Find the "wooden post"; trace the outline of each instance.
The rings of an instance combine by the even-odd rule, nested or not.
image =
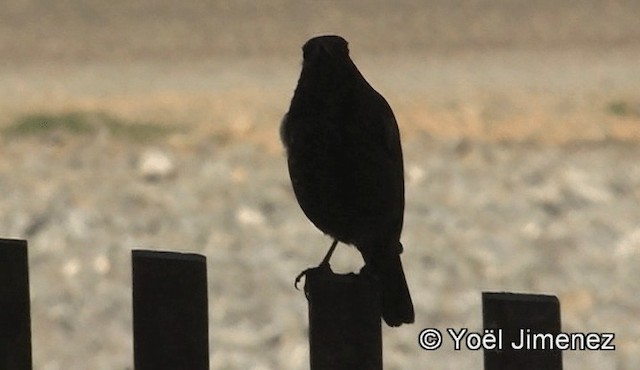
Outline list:
[[[132,255],[134,355],[135,370],[185,369],[200,370],[209,370],[208,312],[206,258],[202,255],[140,250],[133,250]]]
[[[501,328],[503,335],[503,350],[484,350],[484,360],[485,370],[511,369],[524,370],[562,370],[562,351],[557,349],[549,350],[527,350],[527,346],[520,350],[512,348],[511,343],[515,343],[518,348],[521,342],[522,331],[526,334],[540,333],[551,334],[555,337],[561,332],[560,309],[559,301],[556,296],[542,295],[482,292],[483,320],[485,330],[492,329],[495,334]]]
[[[307,271],[304,290],[309,303],[310,353],[311,370],[346,370],[359,369],[382,370],[382,349],[380,295],[378,287],[369,277],[354,274],[337,275],[328,269],[315,268]]]
[[[15,370],[28,370],[32,368],[30,313],[30,301],[27,240],[0,239],[0,369]]]

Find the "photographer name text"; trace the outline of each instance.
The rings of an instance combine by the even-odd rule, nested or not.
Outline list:
[[[426,350],[436,350],[442,346],[443,342],[447,336],[451,340],[454,350],[466,349],[471,350],[501,350],[508,348],[515,350],[575,350],[608,351],[615,350],[614,340],[615,333],[560,333],[554,334],[533,332],[529,329],[520,329],[518,337],[512,341],[505,341],[503,329],[486,329],[482,332],[472,332],[465,328],[457,329],[447,328],[444,334],[436,328],[428,328],[421,331],[418,337],[419,346]]]

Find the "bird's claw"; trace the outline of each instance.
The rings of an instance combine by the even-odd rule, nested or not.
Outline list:
[[[297,287],[302,277],[306,277],[306,276],[310,271],[319,270],[324,270],[331,271],[331,269],[329,263],[322,263],[316,267],[307,268],[297,275],[294,282],[294,286],[296,290],[301,290]]]
[[[308,268],[299,273],[295,279],[294,286],[296,290],[300,290],[298,287],[298,285],[300,281],[309,271],[313,269],[314,268]]]

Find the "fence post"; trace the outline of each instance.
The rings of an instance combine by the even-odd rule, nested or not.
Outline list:
[[[354,274],[338,275],[327,269],[316,269],[307,270],[304,289],[308,300],[309,310],[309,330],[311,370],[346,370],[359,369],[382,370],[382,351],[380,295],[377,285],[368,277]]]
[[[28,262],[27,241],[14,239],[0,239],[0,369],[15,370],[28,370],[32,369],[29,279]]]
[[[206,258],[202,255],[142,250],[132,250],[133,320],[134,342],[134,363],[137,370],[181,369],[200,370],[209,370],[208,312]]]
[[[546,295],[482,292],[483,324],[485,330],[493,329],[494,334],[501,328],[503,335],[503,350],[484,350],[484,370],[512,369],[525,370],[562,370],[562,351],[557,349],[549,350],[526,350],[527,346],[520,350],[512,348],[511,344],[515,343],[516,347],[520,347],[522,331],[526,334],[528,328],[530,334],[537,333],[551,334],[555,337],[561,332],[560,307],[559,301],[556,296]]]

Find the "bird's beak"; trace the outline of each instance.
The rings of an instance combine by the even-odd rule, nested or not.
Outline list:
[[[310,51],[309,49],[308,51],[308,58],[312,60],[315,60],[319,58],[324,55],[332,57],[333,53],[329,47],[324,43],[318,43],[311,45]]]
[[[323,42],[320,46],[322,50],[322,52],[326,53],[328,55],[333,57],[334,56],[332,52],[331,48],[327,47],[328,46],[324,43]]]

